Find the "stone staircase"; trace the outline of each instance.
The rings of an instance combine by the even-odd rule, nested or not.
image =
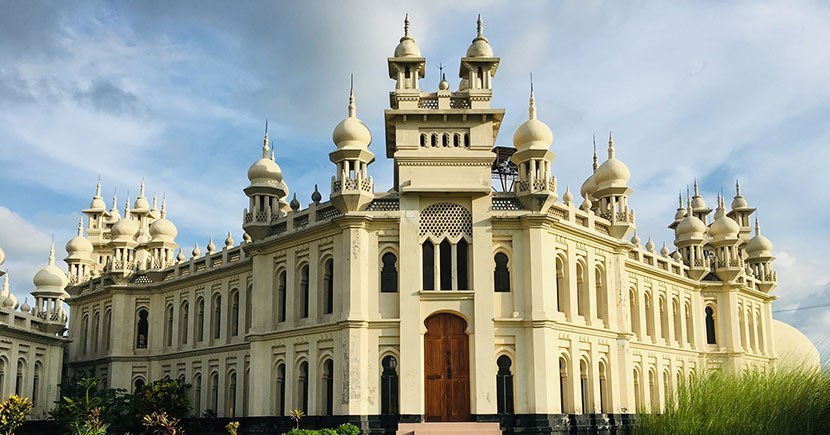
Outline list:
[[[396,435],[452,435],[456,434],[477,435],[501,435],[499,423],[454,422],[440,422],[436,423],[399,423]]]

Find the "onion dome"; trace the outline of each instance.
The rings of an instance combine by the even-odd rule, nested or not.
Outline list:
[[[514,134],[513,141],[514,145],[519,152],[533,149],[536,150],[548,150],[553,140],[553,134],[550,128],[543,122],[537,119],[535,100],[535,94],[531,85],[528,114],[529,119],[519,126]]]
[[[269,155],[270,147],[267,132],[267,122],[266,124],[266,131],[263,142],[262,153],[262,157],[253,163],[248,169],[247,176],[251,184],[261,184],[278,186],[283,177],[280,167],[276,163]]]
[[[135,238],[140,229],[138,223],[130,217],[129,201],[128,199],[125,211],[125,217],[116,222],[111,229],[112,241],[134,241]]]
[[[678,263],[682,261],[682,256],[679,251],[676,250],[672,256],[673,259]]]
[[[692,197],[691,204],[693,210],[702,210],[707,208],[705,201],[701,195],[699,194],[699,190],[697,181],[695,178],[694,183],[694,196]]]
[[[661,248],[660,253],[663,257],[667,257],[669,256],[670,252],[668,248],[664,242]]]
[[[69,255],[69,259],[89,259],[94,249],[92,243],[84,236],[83,223],[83,219],[79,223],[76,236],[68,241],[65,247],[66,251]]]
[[[33,283],[36,288],[35,292],[44,292],[64,294],[64,288],[68,282],[68,280],[65,273],[54,264],[55,257],[54,254],[54,242],[50,249],[49,259],[48,264],[37,272],[33,278]]]
[[[229,231],[224,243],[226,248],[230,248],[233,246],[234,242],[234,240],[230,231]]]
[[[440,82],[439,83],[438,89],[441,91],[445,91],[449,90],[450,85],[448,81],[446,79],[445,74],[442,73],[442,78]]]
[[[683,205],[682,193],[680,193],[679,196],[679,205],[676,213],[674,217],[675,221],[679,222],[680,221],[684,218],[686,217],[687,213],[686,209]]]
[[[483,34],[483,24],[480,13],[477,20],[477,35],[467,50],[466,57],[493,57],[494,55],[492,48],[490,47],[488,39]]]
[[[745,198],[741,195],[739,182],[736,179],[736,193],[731,204],[731,207],[733,210],[744,209],[749,207],[748,203]]]
[[[185,259],[185,255],[184,255],[182,250],[180,248],[179,251],[176,257],[177,262],[180,263],[184,261]]]
[[[641,240],[640,239],[636,231],[635,231],[631,239],[631,243],[635,245],[639,245]]]
[[[294,193],[293,198],[290,203],[290,206],[292,210],[296,212],[297,211],[300,209],[300,204],[296,197],[296,193]]]
[[[621,161],[615,158],[615,151],[612,137],[609,133],[608,152],[608,159],[598,167],[594,175],[594,179],[599,189],[611,186],[625,186],[630,178],[630,172],[627,166]]]
[[[413,38],[410,35],[410,24],[407,13],[404,22],[404,35],[400,40],[394,52],[394,57],[398,58],[403,57],[421,57],[421,53]]]
[[[173,240],[177,235],[177,228],[172,222],[166,219],[166,198],[163,198],[162,203],[160,218],[154,221],[149,230],[150,235],[153,242],[163,241],[164,242],[173,242]]]
[[[761,234],[759,221],[756,216],[755,229],[755,236],[747,242],[746,251],[750,258],[754,257],[771,256],[772,245],[768,238],[767,238]]]
[[[133,207],[134,210],[142,212],[149,211],[150,207],[149,203],[144,195],[144,180],[142,179],[140,186],[139,193],[138,197],[137,197]]]
[[[9,308],[16,309],[19,307],[19,303],[17,298],[13,293],[9,292],[7,296],[3,301],[3,306]]]
[[[101,212],[106,211],[106,206],[100,193],[101,189],[101,181],[99,176],[97,184],[95,196],[93,198],[90,204],[89,209],[92,211],[96,211]]]
[[[583,202],[580,207],[583,211],[589,212],[592,208],[593,206],[592,202],[589,197],[585,196]]]
[[[322,198],[322,196],[318,189],[318,185],[316,184],[315,183],[314,191],[311,196],[312,201],[316,204],[318,205]]]
[[[31,312],[32,307],[31,306],[28,302],[28,298],[24,298],[24,302],[20,308],[22,312],[26,312],[27,313]]]
[[[692,213],[691,206],[689,204],[686,215],[680,222],[675,229],[676,240],[685,238],[692,239],[703,239],[706,230],[706,226],[702,220],[701,220]]]
[[[718,198],[718,208],[717,208],[714,221],[709,228],[709,233],[712,238],[737,238],[740,230],[739,224],[725,214],[723,200],[723,199],[720,195]]]
[[[371,142],[371,134],[367,126],[360,120],[356,116],[356,109],[353,84],[350,89],[348,112],[348,116],[337,125],[333,131],[332,138],[338,150],[345,149],[363,149],[369,146]]]
[[[580,190],[580,194],[585,197],[593,196],[597,189],[597,186],[595,178],[595,174],[598,168],[598,161],[596,143],[594,137],[594,147],[592,168],[593,168],[592,174],[584,181],[582,185]]]
[[[649,238],[645,246],[646,250],[653,252],[655,247],[655,245],[651,239],[652,238]]]

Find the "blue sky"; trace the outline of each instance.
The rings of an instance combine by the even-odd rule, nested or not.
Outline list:
[[[0,244],[7,252],[12,289],[21,299],[32,290],[31,276],[46,259],[52,233],[60,248],[74,233],[81,209],[88,205],[99,174],[107,202],[117,188],[120,208],[129,190],[133,199],[143,177],[149,192],[167,195],[169,216],[179,227],[179,242],[187,252],[198,242],[203,249],[210,236],[219,242],[230,229],[240,241],[246,167],[258,156],[265,118],[290,190],[306,205],[316,182],[325,196],[334,167],[328,160],[333,126],[345,116],[349,77],[354,72],[359,117],[369,126],[376,140],[372,148],[378,157],[370,169],[379,191],[391,188],[391,164],[383,151],[383,112],[393,85],[386,75],[386,62],[401,35],[403,14],[410,13],[413,35],[428,61],[424,89],[437,88],[439,62],[453,73],[475,33],[476,13],[483,15],[486,36],[502,61],[494,83],[494,105],[508,110],[497,144],[510,146],[514,129],[526,118],[528,76],[533,71],[539,115],[554,130],[555,175],[576,192],[590,170],[591,136],[605,137],[613,129],[619,157],[630,166],[640,238],[670,243],[674,236],[666,227],[674,215],[677,194],[697,178],[710,206],[722,188],[730,200],[737,177],[750,204],[758,208],[764,232],[775,246],[780,285],[774,310],[795,310],[774,314],[804,330],[826,354],[830,349],[830,308],[802,308],[830,303],[830,270],[825,266],[830,196],[822,181],[830,155],[830,4],[820,1],[752,2],[533,2],[462,1],[380,2],[24,2],[0,0],[0,217]],[[448,73],[454,88],[459,79]]]

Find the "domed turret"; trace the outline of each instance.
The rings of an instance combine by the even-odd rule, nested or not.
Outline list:
[[[534,92],[531,85],[531,90],[528,113],[529,115],[528,120],[521,124],[514,133],[513,142],[515,147],[519,152],[533,149],[547,151],[553,140],[553,134],[550,128],[543,122],[537,119]]]
[[[531,76],[531,82],[528,112],[528,120],[519,126],[514,134],[513,140],[516,151],[511,157],[511,161],[518,167],[519,179],[514,185],[515,193],[526,209],[545,213],[557,198],[555,177],[551,176],[551,163],[555,158],[555,154],[549,149],[553,140],[553,134],[550,128],[544,123],[537,119],[534,90]]]
[[[68,241],[65,247],[70,259],[88,259],[94,250],[92,243],[83,235],[83,219],[79,223],[76,237],[73,238]]]
[[[138,197],[137,197],[133,206],[133,210],[136,212],[148,212],[150,208],[150,204],[145,196],[144,191],[145,187],[143,178],[140,185],[139,193]]]
[[[97,184],[96,191],[95,195],[94,195],[89,207],[89,211],[102,212],[106,211],[106,206],[104,201],[101,195],[101,181],[99,176]]]
[[[120,212],[117,207],[117,197],[116,193],[113,194],[112,203],[112,207],[108,214],[109,214],[109,222],[116,222],[121,219],[121,215]]]
[[[330,161],[336,165],[336,175],[332,177],[332,190],[331,199],[335,206],[343,212],[364,210],[374,197],[373,180],[368,174],[368,165],[374,161],[374,155],[368,148],[371,142],[371,134],[368,129],[356,116],[354,88],[352,79],[349,95],[348,117],[337,125],[333,133],[333,139],[337,149],[329,153]],[[295,204],[296,194],[291,202],[291,209],[296,211]]]
[[[177,228],[172,222],[166,219],[166,198],[162,200],[162,204],[160,218],[153,222],[149,230],[152,242],[156,242],[163,241],[172,243],[177,235]]]
[[[594,179],[599,189],[603,189],[607,187],[611,187],[626,186],[630,178],[630,171],[626,165],[621,161],[615,158],[615,153],[612,136],[609,133],[609,142],[608,157],[606,161],[598,167],[594,175]]]
[[[354,93],[352,85],[350,92],[348,110],[348,116],[339,123],[335,128],[332,135],[333,142],[336,144],[337,149],[342,150],[352,149],[359,150],[367,148],[371,142],[371,134],[367,126],[361,120],[356,117],[356,110]]]
[[[707,207],[704,198],[700,195],[699,190],[697,179],[694,179],[694,195],[691,200],[691,204],[692,210],[697,217],[707,225],[708,216],[712,211],[712,209]]]
[[[129,216],[129,209],[128,207],[125,217],[120,219],[111,229],[112,240],[117,241],[133,241],[138,233],[140,228],[138,223]]]
[[[477,35],[467,50],[466,57],[474,58],[477,57],[492,58],[494,54],[487,38],[483,34],[483,24],[480,13],[477,20]]]
[[[595,201],[595,213],[601,217],[610,221],[611,225],[609,232],[611,236],[620,239],[627,239],[628,235],[634,230],[635,224],[634,211],[629,208],[628,199],[633,190],[627,184],[630,177],[630,171],[624,163],[616,158],[613,137],[609,132],[607,160],[600,165],[594,174],[594,181],[597,187],[594,193]]]
[[[694,239],[703,239],[705,235],[706,227],[704,223],[690,212],[680,221],[675,230],[676,240]]]
[[[755,236],[751,239],[750,239],[745,248],[749,258],[767,257],[771,256],[773,247],[769,239],[762,235],[758,218],[756,216],[755,227]]]
[[[737,238],[741,227],[732,219],[726,215],[723,205],[723,198],[719,196],[718,201],[718,208],[717,208],[714,221],[709,228],[709,234],[713,239],[732,238]]]
[[[34,293],[45,293],[57,295],[65,294],[64,289],[68,281],[64,272],[55,265],[54,244],[51,245],[48,264],[37,272],[33,278],[33,283],[36,289]]]
[[[278,186],[283,179],[283,175],[280,168],[273,159],[269,157],[269,153],[270,149],[267,132],[267,122],[266,125],[266,132],[263,140],[262,157],[254,162],[248,169],[247,176],[252,186],[255,185]]]
[[[398,58],[405,57],[412,57],[421,58],[421,52],[414,39],[410,35],[410,23],[408,18],[408,14],[406,14],[404,22],[404,33],[394,51],[394,57]]]

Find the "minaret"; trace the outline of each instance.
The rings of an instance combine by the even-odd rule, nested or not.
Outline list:
[[[736,180],[735,189],[736,187],[736,193],[731,204],[731,211],[726,215],[734,220],[741,226],[740,235],[741,239],[745,242],[751,239],[750,217],[753,212],[755,212],[755,208],[750,207],[746,199],[742,196],[740,184],[738,180]]]
[[[528,115],[528,120],[518,127],[513,138],[514,145],[517,151],[512,155],[511,161],[518,166],[519,180],[514,184],[515,194],[525,208],[539,212],[546,213],[549,208],[557,199],[555,178],[551,174],[551,164],[556,155],[549,149],[553,140],[553,134],[550,128],[543,122],[537,119],[534,90],[531,82]]]
[[[64,328],[67,316],[62,307],[62,301],[69,296],[64,289],[68,281],[66,276],[55,264],[55,260],[54,243],[51,244],[48,264],[34,275],[33,282],[35,289],[32,294],[35,299],[35,315],[46,321],[41,327],[44,332],[55,333],[61,332]]]
[[[688,275],[692,279],[698,281],[705,277],[710,271],[710,261],[704,250],[707,239],[705,234],[706,230],[705,224],[692,212],[691,201],[687,197],[687,207],[685,216],[678,224],[675,228],[675,239],[674,243],[681,255],[685,264],[689,267]]]
[[[68,255],[64,260],[68,266],[68,276],[70,284],[77,284],[85,281],[90,277],[94,264],[92,257],[94,248],[91,242],[84,236],[83,219],[81,219],[78,226],[77,235],[66,244],[65,248]]]
[[[81,212],[88,217],[87,231],[91,236],[95,235],[100,237],[101,230],[104,226],[104,219],[107,212],[105,203],[101,195],[101,180],[99,176],[97,183],[95,195],[94,195],[89,207]]]
[[[247,174],[250,184],[243,190],[249,198],[249,208],[245,209],[243,217],[243,228],[247,234],[251,235],[255,241],[264,238],[268,235],[272,221],[282,217],[280,210],[279,199],[285,196],[286,192],[283,188],[283,176],[280,168],[269,154],[270,150],[266,120],[265,134],[263,139],[262,156],[249,167]]]
[[[709,228],[709,234],[711,238],[710,245],[714,248],[715,254],[715,273],[722,281],[729,282],[733,280],[743,271],[744,267],[743,260],[739,251],[739,246],[741,243],[739,236],[740,226],[732,219],[726,215],[723,196],[718,195],[718,207],[715,214],[715,219]]]
[[[599,216],[611,222],[610,235],[622,239],[628,239],[629,234],[635,229],[634,211],[629,209],[627,201],[632,190],[627,184],[630,177],[630,172],[626,165],[615,157],[615,150],[613,136],[609,133],[607,160],[600,165],[595,174],[595,181],[597,185],[597,189],[594,195],[597,202],[595,210]]]
[[[145,195],[145,183],[143,177],[140,184],[138,197],[136,199],[131,212],[139,225],[140,232],[146,233],[149,228],[149,223],[147,218],[150,212],[150,205]]]
[[[756,215],[755,224],[755,236],[747,242],[746,247],[747,258],[746,261],[755,278],[759,281],[758,286],[760,290],[768,293],[777,286],[777,274],[772,268],[772,263],[775,258],[772,254],[772,244],[766,237],[762,235],[759,221]]]
[[[425,77],[425,58],[422,57],[420,50],[410,34],[410,22],[407,14],[404,21],[404,35],[400,39],[399,43],[395,49],[393,57],[388,58],[389,77],[396,81],[396,87],[392,97],[398,100],[398,105],[403,108],[418,107],[418,98],[412,101],[410,97],[419,95],[419,79]]]
[[[493,88],[492,81],[500,62],[499,58],[495,56],[487,38],[483,35],[483,24],[480,14],[477,20],[477,34],[468,49],[465,56],[461,60],[459,68],[459,76],[462,80],[458,91],[466,91],[469,96],[472,109],[489,109],[491,100]]]
[[[332,137],[337,149],[330,153],[330,161],[336,165],[336,175],[332,177],[332,186],[331,201],[342,213],[365,210],[374,197],[373,180],[368,174],[368,165],[374,161],[374,155],[368,148],[371,142],[371,133],[364,123],[357,118],[353,83],[351,84],[349,97],[348,116],[335,127]]]
[[[117,271],[125,274],[130,274],[136,267],[135,249],[138,245],[135,239],[139,232],[139,224],[133,219],[128,198],[125,205],[124,217],[114,224],[111,229],[113,255],[110,267],[110,271]]]
[[[148,245],[150,253],[149,269],[162,269],[175,264],[175,258],[174,254],[179,245],[174,241],[177,234],[177,229],[173,223],[167,219],[166,202],[166,198],[163,197],[159,219],[155,220],[149,229],[151,239]]]

